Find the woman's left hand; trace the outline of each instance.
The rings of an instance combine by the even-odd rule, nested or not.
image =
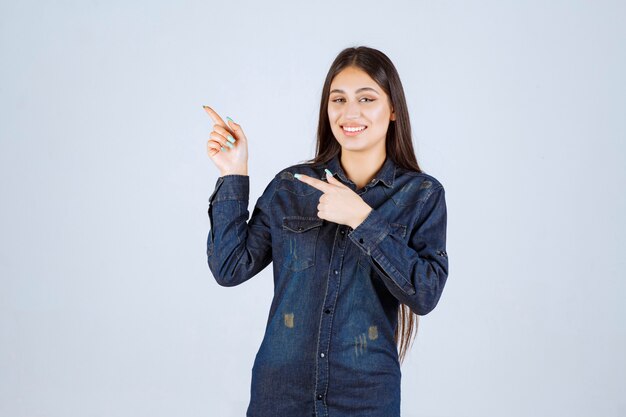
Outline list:
[[[296,174],[299,180],[310,185],[324,193],[319,199],[318,210],[318,217],[335,223],[349,225],[353,230],[367,217],[372,209],[361,197],[350,188],[331,175],[327,174],[327,182],[302,174]]]

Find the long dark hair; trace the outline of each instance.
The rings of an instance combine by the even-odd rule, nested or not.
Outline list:
[[[384,91],[387,95],[395,112],[395,120],[391,121],[386,136],[386,154],[398,165],[411,171],[422,172],[418,164],[413,147],[408,109],[402,85],[397,70],[389,58],[381,51],[364,46],[346,48],[340,52],[331,65],[325,80],[321,97],[315,158],[304,162],[317,165],[326,163],[341,151],[341,147],[333,135],[330,125],[328,114],[328,106],[330,86],[333,79],[339,72],[348,67],[356,67],[367,73]],[[402,363],[411,342],[417,333],[419,316],[411,311],[409,307],[401,303],[398,313],[398,325],[395,331],[394,339],[399,349],[399,358]]]

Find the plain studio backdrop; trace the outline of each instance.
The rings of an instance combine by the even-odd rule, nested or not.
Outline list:
[[[262,339],[273,290],[271,265],[240,287],[220,288],[207,267],[208,200],[220,173],[205,153],[212,122],[201,107],[204,103],[241,124],[249,139],[250,212],[265,186],[280,169],[313,157],[320,96],[325,74],[337,53],[347,46],[367,45],[384,51],[397,67],[406,93],[419,163],[446,186],[450,274],[441,301],[433,312],[421,318],[418,336],[402,369],[402,416],[412,417],[626,416],[625,258],[626,246],[626,81],[626,6],[620,1],[450,1],[242,2],[2,1],[0,7],[0,193],[0,417],[79,417],[243,416],[248,403],[252,362]]]

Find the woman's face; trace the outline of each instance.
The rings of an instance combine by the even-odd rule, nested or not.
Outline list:
[[[344,151],[363,152],[385,152],[385,141],[390,119],[395,121],[395,115],[392,111],[391,104],[387,95],[367,73],[357,67],[346,67],[334,77],[331,83],[328,107],[328,114],[332,132]],[[363,129],[357,132],[352,132],[345,130],[349,127]]]

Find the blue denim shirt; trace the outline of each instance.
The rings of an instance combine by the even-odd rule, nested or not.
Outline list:
[[[432,176],[403,169],[388,157],[372,181],[360,189],[345,176],[338,155],[326,164],[316,167],[306,163],[290,166],[277,173],[259,198],[248,221],[249,177],[245,175],[226,175],[218,178],[215,188],[209,199],[210,230],[207,241],[208,266],[217,282],[223,286],[236,286],[255,276],[273,262],[274,296],[270,307],[264,337],[253,364],[248,417],[365,416],[395,417],[400,415],[401,374],[394,334],[400,302],[409,306],[415,314],[426,315],[437,305],[448,275],[448,259],[446,251],[446,206],[443,185]],[[317,215],[317,205],[323,192],[294,178],[295,172],[326,180],[326,167],[343,183],[350,187],[373,209],[364,221],[355,228],[321,219]]]

